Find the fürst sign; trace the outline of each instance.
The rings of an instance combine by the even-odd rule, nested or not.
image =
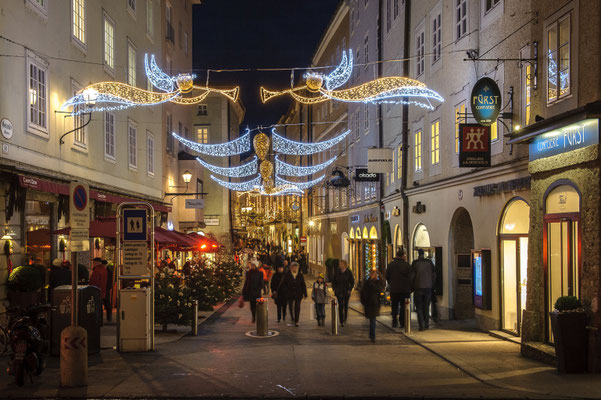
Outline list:
[[[500,111],[502,103],[501,94],[498,86],[494,80],[485,76],[477,81],[471,93],[471,110],[474,118],[480,125],[489,126],[496,121]]]
[[[357,168],[355,171],[355,181],[360,182],[378,182],[379,178],[378,173],[373,172],[369,172],[367,168]]]
[[[490,145],[490,127],[477,124],[459,124],[459,167],[468,167],[472,168],[479,167],[490,167],[491,158]]]
[[[588,119],[580,122],[547,132],[543,134],[536,136],[529,145],[529,160],[531,161],[560,154],[599,143],[599,119]]]
[[[70,187],[69,223],[70,227],[70,249],[74,252],[81,252],[89,250],[89,186],[78,182],[71,182]]]

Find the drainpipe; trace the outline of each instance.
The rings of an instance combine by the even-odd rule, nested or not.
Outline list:
[[[403,241],[407,254],[408,260],[410,260],[408,252],[409,250],[409,200],[406,194],[408,175],[408,166],[409,162],[408,157],[409,130],[408,115],[409,108],[406,100],[402,106],[402,172],[401,189],[403,212]],[[403,76],[409,76],[409,54],[411,22],[411,0],[405,0],[403,51]]]
[[[379,269],[384,274],[384,267],[387,263],[388,258],[387,253],[388,249],[387,244],[384,240],[385,239],[384,230],[384,203],[383,201],[385,192],[383,179],[380,179],[379,182],[379,204],[380,226],[380,238],[381,248],[380,246]],[[377,41],[378,59],[382,60],[383,39],[381,18],[382,14],[383,0],[379,0],[378,7],[377,30]],[[383,139],[384,135],[382,117],[382,105],[378,103],[376,121],[378,125],[378,148],[382,148],[384,141]],[[383,63],[378,63],[378,78],[383,76]],[[385,174],[379,174],[381,178],[385,178]]]

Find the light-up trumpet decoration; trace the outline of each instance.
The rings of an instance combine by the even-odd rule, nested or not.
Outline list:
[[[305,74],[306,85],[280,91],[273,91],[260,87],[261,98],[264,103],[275,97],[288,94],[297,101],[304,104],[315,104],[330,100],[359,103],[381,103],[412,104],[429,109],[434,109],[431,100],[442,102],[445,100],[433,90],[427,88],[425,84],[413,79],[397,76],[380,78],[346,89],[337,89],[348,81],[352,74],[353,62],[352,53],[349,49],[348,56],[344,52],[340,65],[328,75],[324,75],[314,72]]]
[[[193,84],[194,74],[180,74],[174,77],[170,77],[157,66],[154,55],[150,55],[150,62],[146,53],[145,58],[145,66],[146,74],[150,82],[159,92],[145,90],[120,82],[102,82],[89,85],[80,91],[61,106],[61,111],[72,107],[72,114],[76,115],[93,111],[102,111],[119,110],[137,106],[150,106],[170,102],[185,105],[192,105],[200,103],[211,93],[217,93],[224,96],[234,102],[238,100],[239,87],[228,89],[216,89],[206,86],[198,86]],[[89,101],[92,94],[94,101]],[[200,92],[194,95],[194,91]]]

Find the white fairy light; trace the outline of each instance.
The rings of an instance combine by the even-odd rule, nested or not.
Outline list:
[[[277,175],[275,177],[275,181],[276,187],[284,185],[288,185],[295,186],[298,188],[302,190],[310,188],[318,184],[323,181],[326,177],[326,175],[325,174],[320,177],[316,179],[310,181],[304,182],[294,182],[288,181],[282,178]]]
[[[272,139],[274,151],[284,154],[293,155],[310,155],[329,149],[343,140],[352,131],[348,130],[337,136],[326,141],[315,143],[305,143],[293,141],[285,138],[279,135],[275,132],[275,127],[272,130]]]
[[[257,158],[256,155],[251,162],[239,166],[233,167],[221,167],[210,164],[197,157],[197,161],[203,166],[210,171],[223,176],[236,177],[236,178],[249,176],[257,173],[258,165]]]
[[[297,166],[289,164],[284,162],[279,159],[278,154],[275,157],[275,173],[280,175],[295,176],[299,177],[306,176],[313,174],[326,168],[330,165],[336,161],[337,157],[334,157],[327,161],[323,163],[312,166]]]
[[[330,91],[335,89],[341,86],[346,83],[352,74],[353,64],[353,56],[351,51],[349,49],[348,54],[348,61],[347,59],[346,52],[342,52],[342,60],[338,67],[328,75],[324,78],[326,89]]]
[[[248,191],[252,190],[256,187],[260,186],[261,180],[260,176],[255,177],[251,180],[242,182],[232,182],[224,181],[218,178],[213,175],[210,175],[211,179],[212,179],[217,183],[222,186],[230,190],[239,191]]]
[[[154,87],[163,91],[167,92],[171,92],[174,90],[175,86],[173,78],[172,78],[161,70],[156,63],[154,54],[152,54],[150,58],[150,63],[148,60],[148,54],[145,54],[144,61],[146,74],[149,80]]]
[[[250,130],[247,129],[247,133],[240,137],[232,141],[219,144],[203,144],[191,141],[180,136],[173,132],[172,133],[173,137],[174,137],[185,146],[199,153],[212,156],[221,156],[221,157],[237,155],[246,152],[250,151],[251,147],[250,134]]]

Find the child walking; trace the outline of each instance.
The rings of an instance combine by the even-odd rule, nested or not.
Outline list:
[[[325,316],[325,307],[327,295],[327,283],[325,283],[323,274],[319,274],[317,279],[313,285],[312,295],[312,299],[315,303],[316,315],[318,326],[324,326]]]

